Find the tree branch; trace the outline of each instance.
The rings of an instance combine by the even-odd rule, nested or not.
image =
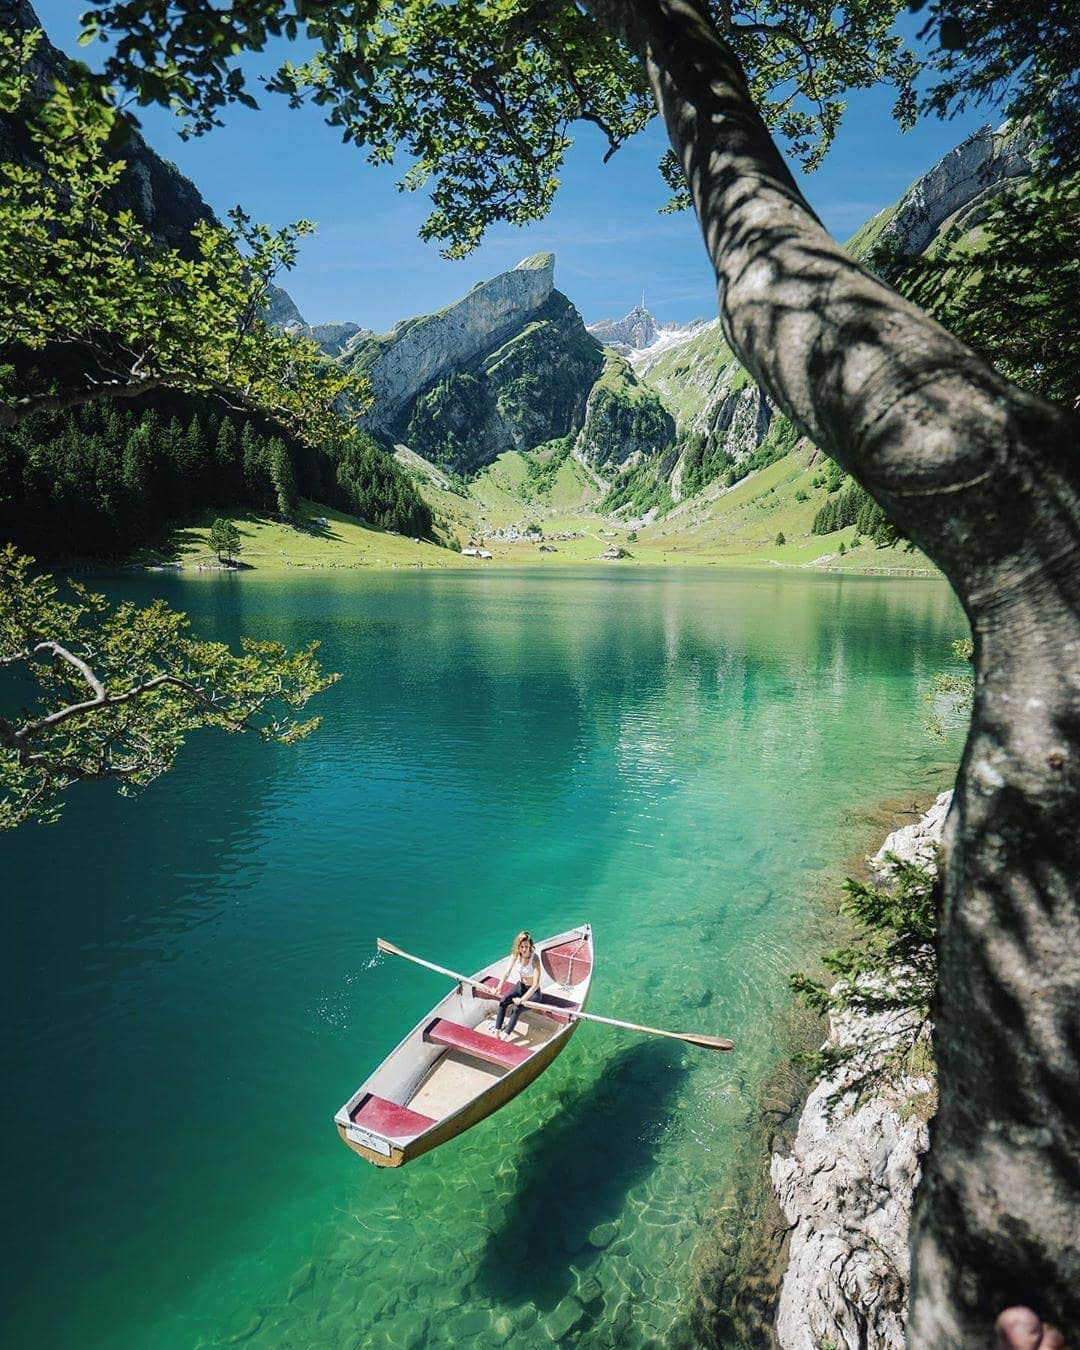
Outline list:
[[[12,749],[22,751],[30,741],[43,732],[53,729],[73,717],[117,707],[129,703],[158,688],[169,686],[179,689],[214,711],[218,711],[218,701],[203,688],[186,679],[170,673],[163,673],[143,682],[120,694],[109,694],[101,681],[85,661],[54,641],[45,641],[38,644],[28,652],[8,659],[5,664],[22,659],[29,661],[38,653],[49,652],[65,661],[78,671],[94,691],[94,697],[79,703],[68,705],[17,729],[0,719],[0,739]],[[242,717],[225,718],[235,730],[244,729],[265,698],[261,695],[252,699]],[[281,692],[282,684],[279,677],[277,692]]]
[[[0,427],[9,428],[16,426],[36,413],[60,411],[105,399],[133,399],[165,386],[167,382],[159,377],[141,375],[136,379],[94,381],[54,393],[27,395],[10,402],[0,402]]]
[[[1052,561],[1080,571],[1074,543],[1080,533],[1080,486],[1070,458],[1075,432],[1068,414],[1011,386],[973,352],[850,258],[829,236],[799,191],[758,112],[737,59],[696,0],[584,0],[587,9],[616,32],[642,59],[694,202],[717,279],[723,331],[741,362],[794,423],[861,481],[902,529],[943,568],[966,603],[1005,588],[1022,554],[1039,567]],[[1050,449],[1037,474],[1031,471],[1028,448]],[[986,531],[988,519],[1016,522],[1009,529]]]

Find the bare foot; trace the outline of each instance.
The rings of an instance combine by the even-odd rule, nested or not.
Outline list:
[[[1065,1341],[1059,1332],[1043,1323],[1036,1313],[1030,1309],[1018,1306],[1007,1309],[1000,1314],[996,1321],[997,1338],[996,1343],[998,1350],[1065,1350]]]

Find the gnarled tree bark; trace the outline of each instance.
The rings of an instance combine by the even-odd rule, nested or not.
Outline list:
[[[1080,475],[1075,418],[1011,386],[971,351],[848,257],[829,236],[799,192],[755,107],[737,60],[695,0],[584,0],[585,8],[638,53],[686,176],[716,276],[724,332],[741,361],[789,417],[868,489],[894,520],[945,571],[967,612],[975,637],[976,693],[947,836],[936,1031],[940,1105],[915,1216],[909,1342],[921,1350],[992,1345],[994,1317],[1008,1304],[1025,1303],[1076,1335],[1080,1326],[1080,1076],[1080,546]]]

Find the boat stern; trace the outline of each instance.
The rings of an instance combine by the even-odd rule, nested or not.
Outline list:
[[[335,1123],[342,1141],[351,1149],[373,1165],[383,1167],[400,1167],[411,1157],[410,1145],[436,1124],[435,1120],[362,1088],[335,1114]]]

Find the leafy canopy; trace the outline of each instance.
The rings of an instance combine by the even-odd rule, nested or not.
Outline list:
[[[1080,172],[1060,178],[1039,174],[1030,182],[997,196],[974,238],[959,238],[928,257],[880,256],[871,262],[903,294],[926,310],[1018,385],[1066,407],[1080,408],[1080,332],[1076,320],[1076,298],[1080,291]]]
[[[291,745],[317,728],[319,719],[298,720],[295,715],[340,677],[323,674],[316,658],[317,643],[291,655],[281,644],[242,638],[239,656],[222,644],[193,637],[186,617],[158,601],[142,609],[128,602],[113,607],[78,583],[69,582],[70,598],[63,598],[51,576],[35,574],[32,560],[8,545],[0,550],[0,662],[8,704],[22,697],[27,706],[0,714],[0,829],[32,819],[50,823],[60,815],[64,791],[78,780],[113,780],[124,794],[149,784],[170,768],[188,732],[210,726],[229,732],[254,731],[263,739]]]
[[[929,0],[909,0],[909,8],[921,13],[924,20],[920,35],[935,45],[929,61],[937,76],[924,97],[923,108],[940,116],[952,115],[981,104],[1002,105],[1005,115],[1015,121],[1030,121],[1045,155],[1045,166],[1060,174],[1076,169],[1080,150],[1080,25],[1074,0]]]
[[[126,165],[108,152],[123,116],[88,80],[40,93],[31,62],[41,33],[0,30],[0,112],[26,120],[32,151],[26,162],[0,163],[0,293],[4,295],[5,321],[0,340],[0,365],[11,363],[0,399],[0,425],[12,425],[36,410],[63,407],[102,397],[139,395],[157,387],[216,394],[232,405],[267,415],[312,444],[341,425],[337,408],[345,397],[363,403],[367,390],[358,377],[328,363],[314,345],[275,332],[262,317],[273,277],[296,260],[298,240],[314,228],[304,220],[275,233],[235,208],[227,226],[202,221],[192,231],[190,256],[158,244],[130,211],[113,209],[113,194]],[[55,378],[57,358],[65,358],[74,374],[57,389]],[[35,353],[47,375],[33,379]]]
[[[319,105],[346,140],[365,146],[372,163],[390,163],[400,149],[411,160],[399,185],[406,190],[429,186],[434,207],[420,234],[443,242],[448,256],[461,256],[477,245],[486,227],[497,219],[519,224],[542,217],[551,205],[574,122],[589,122],[603,134],[608,156],[645,126],[656,113],[641,65],[609,31],[570,0],[458,0],[450,5],[418,0],[239,0],[224,11],[205,0],[97,0],[84,17],[86,40],[116,38],[105,77],[133,91],[138,102],[172,105],[192,135],[216,126],[229,103],[254,104],[241,60],[244,53],[261,52],[272,39],[302,39],[314,52],[303,62],[284,61],[264,82],[267,90]],[[766,120],[808,168],[818,163],[836,134],[847,90],[885,83],[896,88],[896,112],[905,126],[914,118],[917,59],[891,27],[904,0],[847,0],[837,7],[824,0],[716,0],[708,6],[747,70],[753,95]],[[661,170],[677,192],[685,190],[678,164],[667,155]]]

